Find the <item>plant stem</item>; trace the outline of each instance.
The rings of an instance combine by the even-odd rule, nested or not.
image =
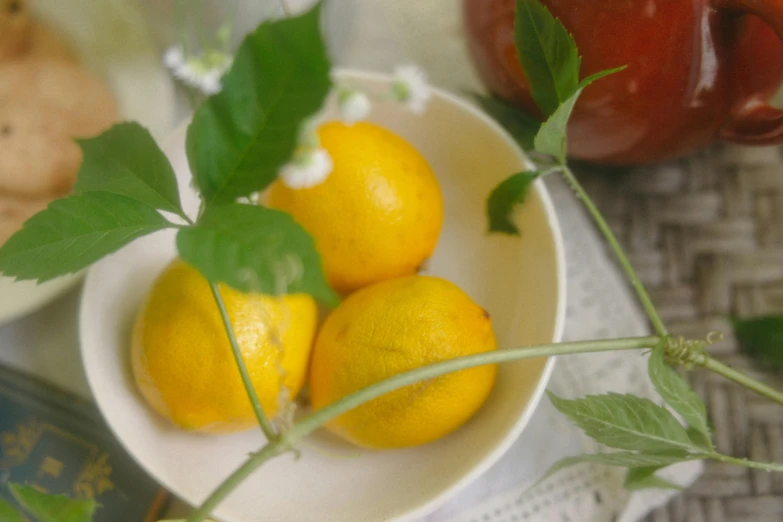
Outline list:
[[[576,178],[574,174],[566,164],[562,164],[562,173],[565,179],[575,192],[577,196],[583,203],[612,249],[626,275],[629,279],[655,330],[659,336],[664,337],[668,336],[668,331],[653,304],[647,292],[621,246],[602,215]]]
[[[668,331],[653,304],[647,292],[615,236],[612,232],[602,215],[567,165],[561,165],[563,176],[582,201],[598,227],[611,247],[624,271],[631,282],[646,312],[659,336],[664,337],[668,336]],[[705,354],[705,360],[697,364],[778,403],[783,405],[783,393],[776,390],[729,367]]]
[[[766,463],[753,461],[741,458],[737,458],[717,453],[709,453],[711,454],[700,455],[699,457],[715,460],[726,463],[743,466],[747,468],[758,469],[768,471],[783,472],[783,465],[775,463]]]
[[[431,364],[396,375],[353,393],[301,419],[292,430],[292,436],[304,437],[315,429],[336,417],[370,400],[405,386],[453,372],[478,366],[531,358],[583,353],[648,348],[652,348],[660,341],[660,337],[638,337],[609,340],[585,341],[506,349],[485,353],[470,355]]]
[[[611,340],[585,341],[514,348],[460,357],[428,365],[399,374],[355,392],[305,417],[295,424],[291,430],[270,441],[262,450],[254,454],[213,492],[199,509],[189,518],[187,522],[202,522],[223,499],[248,476],[265,462],[295,446],[298,442],[325,423],[358,406],[387,393],[414,383],[464,369],[485,365],[525,359],[581,353],[651,348],[660,342],[660,338],[655,336]]]
[[[210,287],[216,303],[219,309],[221,316],[232,350],[235,360],[248,396],[251,403],[259,424],[264,434],[269,441],[277,440],[278,437],[275,431],[263,410],[260,401],[254,388],[243,359],[242,353],[233,330],[228,313],[218,287],[216,283],[210,281]]]
[[[705,355],[706,358],[704,362],[699,364],[705,368],[710,370],[771,400],[779,404],[783,405],[783,393],[768,386],[710,357]]]
[[[276,439],[263,447],[259,452],[252,454],[248,460],[228,477],[208,498],[188,519],[188,522],[200,522],[206,519],[225,497],[227,496],[261,465],[265,462],[285,452],[287,448],[283,441]]]

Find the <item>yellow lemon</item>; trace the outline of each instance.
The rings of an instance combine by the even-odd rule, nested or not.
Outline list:
[[[256,424],[255,416],[240,377],[220,314],[207,281],[198,271],[177,259],[170,264],[158,278],[137,318],[132,341],[132,365],[136,381],[144,397],[154,409],[184,429],[218,433],[239,431],[251,428]],[[296,294],[279,298],[256,294],[247,294],[222,286],[220,290],[250,376],[264,410],[270,417],[276,413],[279,393],[283,383],[293,397],[299,392],[304,382],[317,322],[317,307],[310,295]]]
[[[323,183],[307,189],[290,189],[279,180],[271,186],[268,199],[269,206],[287,211],[311,234],[322,257],[327,278],[334,289],[345,294],[366,285],[386,279],[413,274],[434,251],[441,228],[443,216],[443,203],[439,185],[429,164],[408,142],[390,131],[368,123],[360,123],[350,126],[335,121],[321,126],[318,131],[321,143],[333,159],[334,169]]]
[[[361,289],[350,296],[328,316],[317,338],[313,354],[309,383],[313,408],[319,409],[353,392],[391,376],[428,364],[456,357],[495,350],[496,343],[489,315],[456,285],[435,277],[411,276],[386,281]],[[494,383],[496,370],[494,364],[465,370],[421,382],[384,395],[340,416],[326,426],[329,430],[360,446],[372,448],[395,448],[423,444],[445,436],[467,421],[481,406],[489,394]]]

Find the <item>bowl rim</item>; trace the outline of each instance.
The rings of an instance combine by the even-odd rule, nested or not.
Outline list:
[[[482,475],[505,454],[527,425],[540,404],[556,363],[556,357],[548,357],[536,386],[530,396],[524,411],[494,448],[486,454],[478,465],[429,500],[413,506],[406,512],[399,515],[395,520],[402,521],[413,520],[429,515]],[[541,202],[552,237],[556,268],[555,272],[557,288],[555,317],[551,343],[562,342],[565,323],[567,287],[565,252],[563,236],[554,204],[542,179],[537,179],[532,185]],[[532,163],[509,134],[494,120],[477,107],[464,99],[443,89],[431,86],[432,94],[467,112],[487,126],[514,151],[520,161],[529,168],[534,168]],[[390,83],[393,79],[390,74],[335,67],[332,71],[333,76],[342,79],[368,80],[374,82]],[[86,333],[90,328],[85,311],[87,290],[91,285],[93,268],[86,272],[84,290],[80,296],[78,329],[80,352],[84,351]],[[192,120],[192,114],[161,141],[163,151],[170,149]],[[191,506],[193,502],[190,494],[186,494],[173,485],[164,484],[168,490]],[[82,363],[92,395],[97,395],[85,360],[82,356]],[[157,482],[155,477],[130,449],[126,448],[131,458]],[[109,428],[124,448],[123,438],[114,432],[114,427],[107,422]],[[98,406],[103,417],[103,410],[98,401]]]
[[[13,291],[19,292],[23,284],[29,282],[28,288],[33,285],[34,291],[29,294],[25,300],[20,301],[16,307],[8,307],[5,312],[0,311],[0,327],[12,323],[40,310],[60,297],[80,283],[84,277],[84,270],[76,273],[64,275],[51,280],[40,283],[34,281],[20,280],[0,274],[0,290]]]

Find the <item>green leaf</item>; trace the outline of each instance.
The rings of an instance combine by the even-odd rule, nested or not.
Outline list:
[[[76,193],[102,191],[122,195],[158,209],[184,216],[181,206],[175,174],[167,158],[147,130],[136,123],[122,123],[113,127],[97,137],[79,142],[83,152],[83,159],[75,188]]]
[[[567,125],[576,102],[581,92],[581,89],[561,104],[547,120],[542,124],[540,129],[534,140],[534,149],[539,152],[555,157],[561,164],[565,163],[567,148]]]
[[[688,426],[686,429],[690,440],[697,446],[707,449],[714,450],[711,439],[706,439],[703,433],[698,429]],[[710,433],[714,432],[714,426],[708,423],[707,428]]]
[[[24,517],[12,506],[0,498],[0,522],[26,522]]]
[[[581,61],[573,38],[559,21],[537,0],[517,0],[515,23],[515,40],[519,59],[528,81],[532,96],[545,116],[550,116],[567,100],[573,95],[577,87]]]
[[[625,69],[625,66],[612,69],[605,70],[590,76],[580,82],[572,95],[562,102],[545,122],[541,126],[534,139],[534,147],[536,151],[555,157],[561,164],[565,163],[567,151],[567,125],[577,101],[585,88],[596,80]]]
[[[541,174],[537,172],[522,172],[513,175],[500,183],[491,193],[487,200],[487,212],[489,223],[489,232],[500,232],[512,235],[519,235],[520,231],[511,219],[514,208],[525,201],[530,186]]]
[[[587,462],[616,467],[663,467],[689,459],[678,456],[668,455],[660,455],[630,452],[616,452],[614,453],[602,453],[581,455],[564,458],[557,462],[548,470],[547,475],[550,475],[562,469],[578,464]]]
[[[41,282],[83,269],[104,256],[117,250],[138,237],[171,226],[156,210],[138,201],[120,195],[104,192],[89,192],[53,201],[47,208],[30,218],[0,249],[0,273],[19,279],[36,279]]]
[[[652,488],[657,489],[669,489],[682,490],[682,487],[674,483],[670,482],[655,475],[656,472],[660,470],[662,466],[652,466],[648,467],[633,467],[629,469],[625,480],[624,487],[629,490],[633,491]]]
[[[594,463],[608,466],[619,467],[654,467],[657,469],[689,459],[688,457],[684,457],[669,455],[659,455],[630,452],[616,452],[614,453],[604,453],[590,454],[567,457],[558,461],[549,468],[542,478],[535,483],[538,484],[558,472],[571,466],[583,463]]]
[[[494,118],[514,139],[523,150],[529,150],[533,149],[534,139],[541,126],[541,122],[537,120],[523,111],[509,104],[494,96],[485,96],[478,94],[473,94],[474,98],[490,116]]]
[[[775,365],[779,369],[783,369],[783,316],[767,316],[747,320],[733,319],[734,332],[740,344],[742,350],[750,356]]]
[[[613,448],[656,454],[660,453],[683,456],[691,450],[700,451],[702,449],[691,442],[685,429],[669,411],[647,399],[631,395],[623,395],[612,393],[573,400],[564,400],[547,391],[556,408],[571,419],[591,437],[600,443]]]
[[[625,70],[628,67],[624,65],[614,68],[603,70],[588,76],[578,83],[577,89],[583,89],[593,83],[597,80],[609,75]]]
[[[73,500],[63,495],[53,495],[42,493],[32,487],[9,484],[9,490],[20,505],[40,522],[91,522],[93,514],[97,506],[93,500]]]
[[[296,147],[301,123],[321,107],[330,89],[330,65],[321,33],[320,1],[313,9],[301,16],[266,22],[245,38],[236,55],[231,69],[223,79],[223,91],[206,100],[197,110],[188,130],[186,147],[189,163],[196,182],[206,203],[228,203],[262,190],[275,180],[280,167],[290,159]]]
[[[654,348],[650,356],[648,370],[650,378],[655,388],[669,406],[681,415],[690,428],[697,433],[697,437],[691,436],[692,441],[695,438],[699,445],[708,450],[712,450],[711,432],[708,423],[706,407],[703,401],[693,390],[684,378],[666,364],[665,359],[665,344],[661,343]]]
[[[177,245],[180,257],[200,271],[211,281],[222,282],[242,291],[272,294],[306,292],[330,305],[334,305],[340,300],[327,284],[322,268],[321,261],[311,237],[287,213],[254,205],[227,204],[209,207],[196,225],[180,229],[177,238]]]

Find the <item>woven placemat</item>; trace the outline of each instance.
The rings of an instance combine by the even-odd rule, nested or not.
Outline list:
[[[783,148],[747,148],[725,145],[713,147],[678,161],[650,167],[617,168],[577,165],[575,170],[627,250],[663,318],[674,334],[703,339],[711,331],[726,332],[726,340],[711,347],[711,353],[726,363],[783,389],[783,379],[766,372],[739,352],[726,318],[730,316],[750,317],[770,313],[783,313]],[[783,520],[783,475],[708,462],[703,478],[667,506],[654,512],[647,520],[651,522],[779,522]],[[718,450],[738,457],[783,462],[783,409],[703,370],[688,373],[697,392],[706,400],[715,431]]]

